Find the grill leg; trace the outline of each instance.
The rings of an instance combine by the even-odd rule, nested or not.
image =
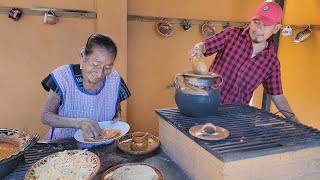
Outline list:
[[[271,99],[270,95],[268,95],[264,90],[262,104],[261,108],[266,111],[270,111],[271,103]]]

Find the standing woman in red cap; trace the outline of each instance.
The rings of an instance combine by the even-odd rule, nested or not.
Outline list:
[[[280,63],[274,50],[274,44],[272,36],[280,30],[281,26],[281,22],[283,15],[280,5],[274,2],[262,2],[255,10],[251,19],[248,27],[228,27],[214,36],[203,41],[197,44],[189,51],[188,55],[190,60],[194,56],[209,56],[217,52],[217,54],[208,71],[222,75],[224,79],[224,83],[219,88],[221,95],[221,99],[222,103],[228,103],[237,102],[249,104],[253,94],[257,87],[262,83],[266,91],[270,96],[277,108],[287,117],[299,123],[298,117],[292,115],[293,113],[283,93],[281,81]]]

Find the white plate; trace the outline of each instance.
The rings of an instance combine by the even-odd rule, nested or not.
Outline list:
[[[123,136],[128,132],[130,128],[129,124],[125,123],[126,122],[119,121],[115,123],[112,123],[112,121],[105,121],[101,122],[98,122],[99,126],[102,128],[110,129],[112,128],[116,128],[121,130],[121,134],[118,136],[114,138],[104,141],[92,142],[88,142],[83,139],[83,131],[80,129],[74,134],[74,138],[78,141],[83,143],[98,144],[105,143],[107,144],[113,142],[114,140]]]

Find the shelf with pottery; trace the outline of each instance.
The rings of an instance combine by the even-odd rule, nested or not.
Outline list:
[[[173,29],[172,24],[180,24],[185,31],[188,31],[191,27],[193,25],[199,25],[201,26],[202,34],[207,38],[208,38],[214,35],[216,31],[215,30],[214,26],[221,26],[224,28],[231,26],[243,26],[247,25],[247,22],[229,21],[206,20],[194,19],[173,18],[169,17],[164,17],[146,16],[132,15],[128,15],[128,21],[150,22],[156,22],[156,27],[159,33],[164,36],[168,37],[172,35],[173,33]]]
[[[320,27],[320,25],[312,25],[308,24],[308,25],[301,26],[295,25],[288,25],[283,27],[282,30],[282,35],[284,36],[288,36],[292,35],[294,30],[303,29],[297,33],[294,37],[294,42],[296,42],[297,43],[306,41],[312,33],[312,29],[319,29]]]
[[[52,13],[58,17],[62,17],[83,18],[96,19],[97,17],[96,12],[88,11],[84,10],[64,9],[55,8],[43,7],[19,8],[21,7],[4,7],[0,6],[0,14],[8,14],[10,18],[14,19],[15,20],[19,20],[20,16],[23,15],[30,15],[43,16],[48,12]]]
[[[248,25],[248,22],[228,21],[207,20],[191,19],[177,18],[165,17],[146,16],[132,15],[128,15],[128,21],[149,22],[156,22],[156,28],[159,33],[165,37],[169,37],[173,34],[174,30],[171,24],[180,24],[185,31],[188,31],[192,25],[200,25],[203,36],[207,38],[211,37],[215,35],[216,31],[214,26],[221,26],[224,28],[231,26],[244,26]],[[320,25],[314,24],[309,24],[305,25],[287,25],[281,28],[282,34],[283,36],[287,36],[292,35],[293,31],[301,29],[294,37],[294,42],[303,42],[307,40],[311,34],[313,30],[320,29]]]

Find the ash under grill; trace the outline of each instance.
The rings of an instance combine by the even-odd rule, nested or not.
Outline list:
[[[217,115],[203,118],[192,118],[184,116],[180,113],[178,109],[159,109],[155,111],[158,115],[180,131],[193,140],[202,147],[219,159],[224,162],[256,157],[266,155],[302,149],[311,147],[320,146],[320,131],[311,127],[297,123],[274,114],[246,105],[237,103],[235,104],[224,104],[219,107]],[[195,138],[189,134],[189,130],[192,126],[206,123],[208,122],[226,128],[230,133],[229,137],[223,140],[215,141],[207,141]]]
[[[6,180],[11,180],[24,179],[25,174],[28,169],[35,163],[39,160],[47,156],[60,151],[67,150],[71,150],[77,148],[77,144],[75,143],[68,143],[70,144],[62,143],[47,143],[49,144],[42,143],[38,143],[29,150],[24,153],[24,162],[20,162],[19,166],[10,174],[3,179]]]

